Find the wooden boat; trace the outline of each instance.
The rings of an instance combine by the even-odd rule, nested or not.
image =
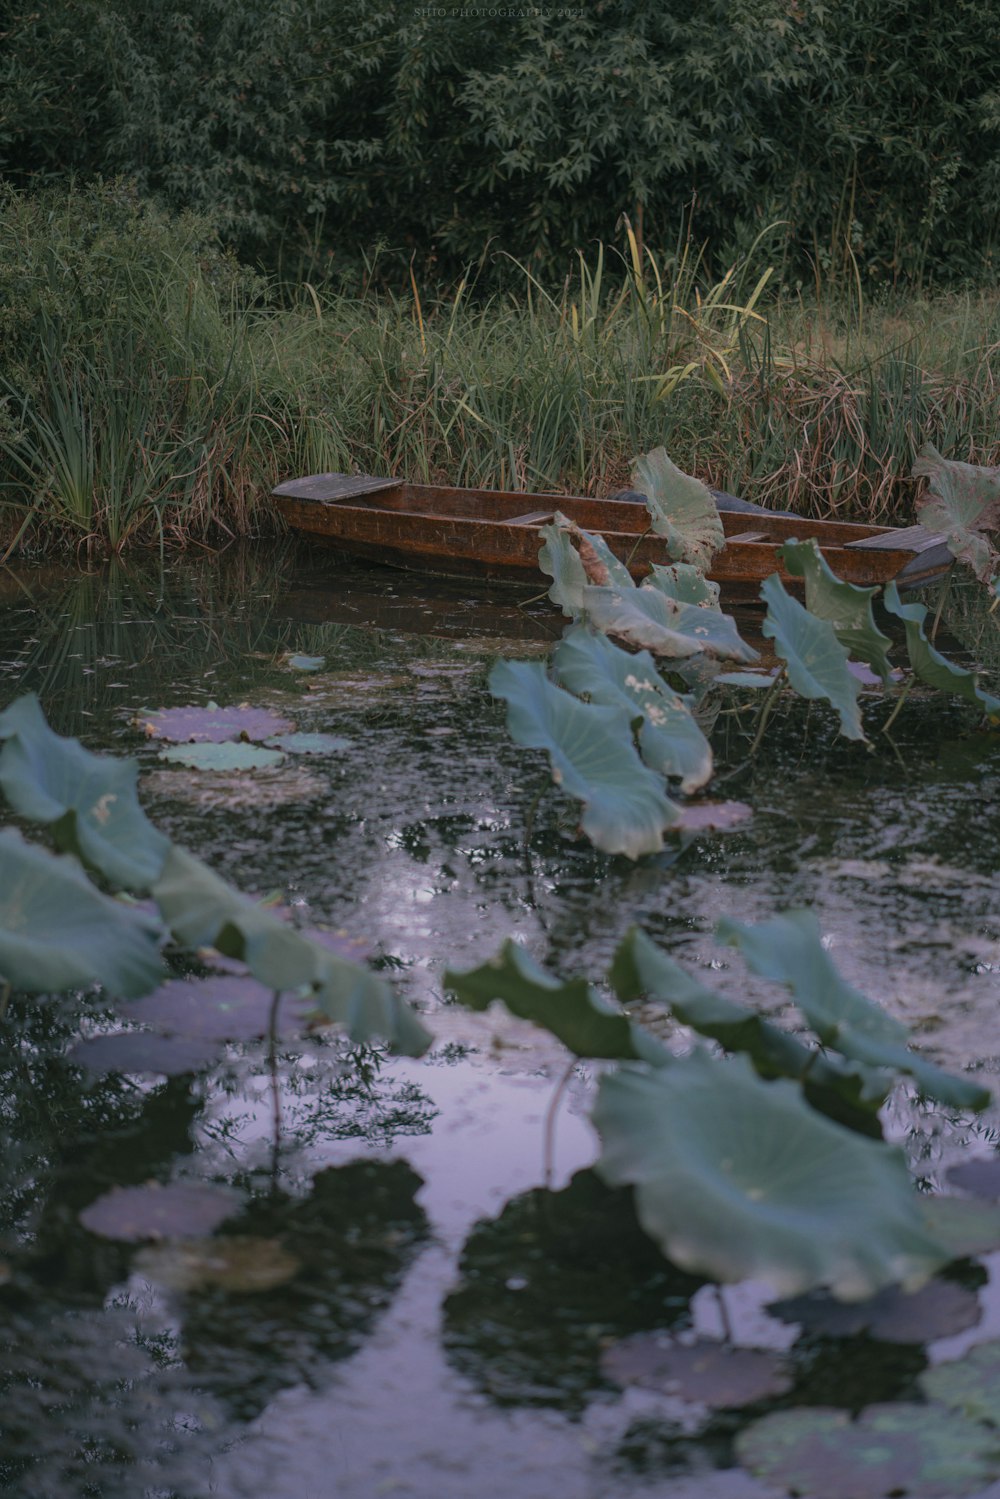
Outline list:
[[[279,511],[293,530],[369,560],[426,573],[536,582],[541,579],[538,561],[542,527],[551,522],[557,509],[587,531],[600,533],[637,579],[647,575],[652,564],[670,562],[664,540],[650,531],[650,516],[645,504],[626,499],[601,500],[577,496],[442,487],[363,475],[323,474],[284,482],[273,491]],[[900,587],[916,587],[942,575],[952,560],[941,537],[916,524],[905,529],[810,519],[745,507],[735,511],[722,508],[726,497],[717,497],[726,538],[708,576],[728,590],[754,590],[774,571],[793,584],[777,559],[777,550],[787,538],[816,538],[829,565],[840,578],[863,586],[895,580]]]

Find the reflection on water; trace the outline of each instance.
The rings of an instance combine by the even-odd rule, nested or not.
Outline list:
[[[578,1074],[558,1125],[554,1180],[543,1188],[544,1116],[565,1058],[523,1025],[465,1014],[442,1001],[441,971],[482,962],[510,934],[556,970],[598,975],[634,921],[719,989],[781,1013],[784,997],[752,977],[710,934],[722,914],[753,922],[793,904],[815,908],[842,972],[914,1028],[923,1047],[948,1066],[999,1070],[1000,924],[995,855],[1000,746],[956,703],[908,706],[895,725],[896,751],[836,742],[820,708],[776,712],[765,755],[725,787],[755,809],[749,824],[638,868],[581,844],[566,804],[547,796],[528,827],[529,805],[549,783],[544,758],[515,749],[485,688],[485,665],[496,651],[536,651],[561,625],[546,605],[454,584],[436,588],[289,547],[73,571],[50,566],[0,572],[0,702],[34,689],[57,728],[140,759],[142,796],[162,826],[250,892],[282,889],[302,920],[346,931],[430,1018],[436,1049],[423,1063],[360,1055],[323,1038],[287,1044],[272,1075],[262,1043],[232,1046],[207,1078],[145,1082],[104,1076],[88,1084],[67,1059],[80,1007],[59,1002],[17,1007],[2,1021],[0,1083],[9,1146],[0,1165],[0,1337],[6,1350],[0,1489],[27,1495],[208,1494],[451,1497],[618,1495],[746,1499],[771,1492],[726,1466],[742,1413],[713,1418],[643,1390],[617,1390],[600,1371],[606,1342],[643,1329],[718,1331],[715,1299],[659,1260],[623,1202],[584,1171],[596,1151],[585,1115],[592,1078]],[[133,1246],[98,1240],[80,1227],[75,1213],[112,1185],[179,1178],[226,1181],[244,1189],[249,1205],[222,1233],[276,1240],[300,1266],[292,1280],[263,1292],[173,1291],[150,1283]],[[282,767],[252,787],[166,766],[141,731],[142,710],[211,701],[273,707],[297,725],[347,740],[340,752]],[[934,1350],[801,1335],[792,1330],[796,1404],[899,1398]],[[896,1098],[888,1122],[930,1183],[969,1139],[989,1153],[999,1141],[995,1112],[971,1123]],[[728,1315],[743,1342],[776,1335],[759,1297],[728,1293]],[[745,744],[737,719],[722,713],[713,738],[721,763],[736,770]],[[991,1281],[976,1338],[997,1331],[997,1286]],[[92,1005],[85,1029],[98,1035],[116,1022]],[[325,658],[317,672],[295,672],[291,652]]]

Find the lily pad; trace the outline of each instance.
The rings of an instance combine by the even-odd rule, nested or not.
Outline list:
[[[990,1157],[977,1159],[960,1163],[949,1168],[946,1174],[948,1181],[962,1190],[989,1201],[1000,1201],[1000,1158]]]
[[[622,853],[633,859],[663,848],[663,832],[677,816],[677,809],[665,796],[660,779],[643,764],[634,746],[629,715],[619,708],[583,703],[551,682],[541,663],[501,662],[496,665],[488,678],[491,693],[508,701],[508,731],[519,744],[548,751],[556,784],[583,803],[582,827],[594,845],[608,853]]]
[[[148,1247],[138,1252],[133,1261],[132,1270],[173,1291],[192,1292],[207,1289],[219,1289],[238,1294],[251,1294],[267,1291],[290,1280],[300,1270],[300,1262],[277,1240],[250,1236],[225,1235],[214,1238],[186,1238]]]
[[[299,732],[270,737],[265,741],[266,745],[279,751],[305,755],[326,755],[343,751],[352,747],[351,739],[319,732]]]
[[[981,1425],[926,1405],[887,1404],[868,1407],[855,1422],[846,1411],[819,1407],[774,1412],[749,1426],[736,1439],[736,1451],[740,1462],[760,1478],[804,1499],[883,1499],[900,1494],[917,1499],[953,1499],[983,1487],[999,1472],[997,1439]]]
[[[856,661],[866,663],[884,684],[888,683],[892,669],[886,653],[892,642],[876,627],[872,611],[872,600],[878,591],[877,587],[864,588],[843,581],[836,576],[823,556],[815,538],[804,541],[787,540],[777,554],[790,574],[805,579],[806,606],[810,614],[831,624],[839,641]]]
[[[200,705],[156,710],[143,715],[139,722],[147,736],[169,740],[178,743],[221,743],[240,740],[261,741],[278,734],[293,732],[294,723],[269,710],[243,706],[223,708],[213,704],[206,707]]]
[[[917,502],[917,510],[921,523],[934,532],[941,532],[953,556],[969,565],[980,580],[987,583],[996,572],[1000,557],[985,533],[1000,529],[1000,468],[979,466],[945,458],[929,442],[921,448],[911,470],[913,477],[925,477],[929,480],[927,494]]]
[[[668,777],[679,777],[682,791],[689,793],[702,787],[712,777],[713,759],[710,745],[692,715],[686,702],[666,684],[648,652],[631,653],[620,649],[602,634],[596,634],[580,626],[568,632],[553,654],[552,664],[559,682],[575,695],[587,697],[592,702],[623,709],[631,719],[642,718],[637,735],[641,758],[652,769]]]
[[[151,990],[164,973],[159,947],[163,933],[158,923],[143,912],[102,895],[91,882],[73,856],[56,856],[23,840],[15,830],[0,831],[0,865],[4,876],[0,891],[0,974],[14,989],[29,993],[55,993],[100,983],[115,995],[136,996]]]
[[[608,1346],[601,1359],[604,1375],[621,1386],[637,1386],[717,1409],[738,1408],[787,1393],[793,1383],[786,1358],[776,1351],[737,1347],[705,1339],[683,1344],[662,1333],[641,1332]]]
[[[195,742],[190,744],[173,745],[159,752],[159,759],[195,770],[224,772],[261,770],[273,768],[282,763],[284,757],[279,750],[264,748],[245,742]]]
[[[636,459],[632,478],[634,487],[646,496],[654,531],[665,538],[671,560],[692,564],[699,572],[708,573],[714,554],[724,545],[723,524],[711,493],[701,481],[684,473],[673,464],[664,448],[660,447]]]
[[[79,1213],[79,1220],[87,1230],[102,1237],[129,1242],[195,1236],[209,1233],[227,1218],[239,1211],[243,1202],[242,1194],[228,1188],[196,1183],[163,1185],[154,1182],[145,1185],[112,1188]]]
[[[894,1068],[911,1076],[922,1091],[954,1107],[978,1110],[987,1106],[992,1094],[979,1082],[949,1074],[909,1049],[910,1034],[906,1026],[886,1013],[842,978],[824,946],[818,922],[812,911],[790,911],[752,927],[724,918],[717,926],[718,937],[739,947],[750,967],[761,976],[788,986],[800,1011],[825,1046],[833,1046],[845,1055],[870,1066]]]
[[[212,947],[226,956],[241,959],[260,982],[275,990],[306,989],[312,1006],[328,1019],[344,1025],[352,1039],[360,1043],[380,1036],[405,1055],[422,1055],[432,1039],[415,1014],[377,973],[343,958],[290,927],[266,909],[246,899],[194,856],[174,846],[165,862],[163,875],[153,891],[164,917],[180,942],[191,948]]]
[[[928,613],[926,606],[918,603],[903,605],[900,600],[897,585],[892,581],[885,588],[884,603],[887,610],[903,620],[910,662],[916,676],[928,684],[946,693],[959,696],[972,703],[992,718],[1000,717],[1000,699],[978,687],[977,674],[956,665],[943,656],[927,639],[923,625]]]
[[[144,998],[122,1007],[122,1012],[130,1019],[153,1027],[166,1036],[209,1041],[251,1041],[268,1035],[274,991],[249,976],[215,976],[202,979],[172,979]],[[300,1033],[307,1027],[310,1005],[293,994],[284,993],[279,1004],[277,1018],[279,1034]]]
[[[75,854],[117,887],[145,891],[159,875],[170,841],[149,822],[139,802],[136,788],[138,769],[136,761],[92,754],[75,739],[60,737],[49,728],[36,696],[27,694],[0,713],[0,740],[6,741],[0,754],[0,788],[16,814],[49,826],[59,850]]]
[[[921,1344],[958,1333],[976,1325],[982,1318],[982,1306],[976,1294],[955,1282],[934,1278],[915,1291],[909,1292],[890,1286],[866,1301],[845,1304],[819,1292],[772,1304],[768,1310],[785,1322],[801,1324],[807,1331],[835,1337],[854,1337],[865,1332],[878,1341],[900,1344]]]
[[[847,738],[865,740],[858,704],[860,685],[847,668],[848,652],[838,639],[834,627],[828,620],[816,618],[785,590],[777,574],[772,574],[761,586],[760,595],[768,608],[762,628],[763,635],[774,640],[776,653],[784,659],[790,683],[799,695],[808,699],[826,698],[838,712],[842,732]]]
[[[95,1077],[112,1072],[123,1074],[172,1076],[201,1071],[217,1059],[219,1048],[207,1042],[183,1036],[167,1036],[151,1032],[130,1032],[87,1039],[74,1045],[67,1054],[67,1058]]]
[[[922,1373],[919,1382],[924,1393],[931,1399],[972,1419],[989,1422],[994,1427],[1000,1424],[1000,1341],[992,1340],[973,1347],[965,1352],[960,1360],[942,1363]],[[994,1434],[994,1439],[1000,1446],[1000,1438]]]
[[[609,1186],[633,1185],[639,1222],[676,1265],[727,1282],[760,1277],[788,1296],[824,1284],[845,1301],[869,1296],[889,1283],[919,1284],[948,1258],[922,1227],[904,1157],[899,1150],[836,1125],[807,1106],[797,1085],[784,1080],[764,1084],[741,1055],[721,1062],[697,1051],[663,1069],[624,1068],[602,1079],[593,1119],[604,1147],[596,1169]]]
[[[311,656],[303,654],[294,654],[287,657],[287,665],[294,670],[311,673],[322,670],[326,664],[326,658],[322,656]]]
[[[484,1012],[494,1000],[501,1000],[512,1013],[546,1028],[579,1057],[615,1059],[643,1059],[657,1066],[670,1062],[670,1055],[648,1032],[599,997],[582,978],[560,982],[541,967],[519,945],[508,939],[494,958],[474,970],[445,972],[444,983],[469,1008]]]

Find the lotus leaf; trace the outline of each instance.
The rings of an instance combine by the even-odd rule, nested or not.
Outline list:
[[[161,738],[178,743],[219,743],[238,740],[259,741],[294,729],[292,722],[269,710],[243,706],[223,708],[213,703],[206,706],[195,705],[170,709],[161,709],[145,714],[141,722],[147,737]]]
[[[652,658],[646,651],[633,654],[622,650],[602,635],[597,635],[580,626],[570,630],[556,649],[551,662],[560,683],[570,691],[602,705],[621,707],[631,719],[642,718],[637,737],[641,757],[650,768],[666,776],[680,778],[681,788],[686,794],[698,789],[711,779],[713,767],[712,750],[683,698],[671,690],[660,675]]]
[[[1000,717],[1000,699],[979,688],[976,674],[954,664],[934,648],[925,635],[924,624],[928,611],[924,605],[918,603],[902,605],[895,583],[890,583],[885,587],[884,600],[885,608],[904,621],[909,659],[915,675],[928,684],[946,693],[959,696],[974,704],[992,718]]]
[[[322,656],[311,656],[303,654],[295,654],[288,657],[288,666],[294,670],[311,673],[322,670],[326,663],[326,658]]]
[[[921,1344],[957,1333],[976,1325],[982,1318],[982,1306],[976,1294],[955,1282],[934,1278],[916,1291],[906,1292],[897,1287],[888,1287],[866,1301],[846,1305],[819,1292],[770,1305],[768,1310],[786,1322],[799,1324],[807,1331],[833,1337],[854,1337],[865,1332],[878,1341],[901,1344]]]
[[[343,751],[351,747],[352,741],[347,738],[319,732],[300,732],[273,736],[265,741],[266,745],[277,750],[294,754],[313,755],[326,755]]]
[[[116,1187],[99,1197],[79,1214],[80,1223],[91,1232],[106,1238],[129,1242],[192,1236],[210,1233],[216,1226],[239,1210],[243,1201],[242,1194],[231,1189],[200,1183],[180,1183],[163,1185],[153,1182],[141,1186]]]
[[[984,1254],[1000,1248],[1000,1207],[983,1201],[936,1194],[923,1194],[918,1199],[919,1211],[927,1229],[948,1250],[950,1259],[956,1260]]]
[[[793,1386],[786,1359],[776,1351],[753,1348],[740,1348],[707,1339],[683,1344],[662,1333],[641,1332],[607,1347],[602,1359],[602,1371],[617,1384],[655,1390],[688,1401],[720,1409],[738,1408],[786,1393]]]
[[[153,892],[165,919],[180,942],[189,947],[214,947],[226,956],[244,960],[253,975],[273,990],[308,989],[311,1002],[324,1017],[344,1025],[352,1039],[360,1043],[379,1035],[406,1055],[422,1055],[432,1038],[412,1011],[378,975],[307,938],[265,909],[246,899],[191,854],[174,846],[166,860],[162,877]]]
[[[148,1025],[171,1037],[216,1041],[250,1041],[268,1035],[275,991],[247,975],[236,974],[171,980],[144,998],[122,1007],[122,1012],[130,1019]],[[308,1024],[309,1004],[285,993],[279,1005],[276,1020],[279,1033],[300,1033]]]
[[[702,652],[710,657],[750,663],[758,659],[758,653],[741,639],[733,619],[728,615],[693,604],[679,604],[662,592],[645,584],[637,589],[624,590],[611,586],[601,587],[588,585],[583,592],[583,613],[589,621],[604,633],[617,636],[637,647],[651,650],[656,655],[681,658]]]
[[[841,580],[835,575],[820,550],[814,537],[803,542],[787,540],[778,553],[788,572],[805,580],[806,606],[811,615],[831,622],[838,639],[854,659],[868,664],[885,685],[889,682],[892,668],[886,653],[892,642],[876,627],[872,611],[872,600],[878,591],[875,587],[863,588]]]
[[[859,684],[847,668],[848,652],[840,643],[833,625],[827,619],[817,619],[785,590],[777,574],[773,574],[761,585],[760,596],[767,605],[767,613],[762,628],[764,635],[774,640],[776,652],[784,659],[791,686],[806,699],[826,698],[839,713],[842,734],[851,739],[865,739],[858,706]]]
[[[1000,1341],[994,1340],[971,1347],[960,1360],[945,1362],[925,1371],[918,1379],[923,1392],[931,1399],[972,1419],[989,1422],[994,1427],[1000,1424]]]
[[[653,587],[679,603],[692,604],[718,610],[720,589],[718,584],[707,579],[697,567],[688,563],[674,563],[667,566],[653,564],[650,573],[644,581],[644,586]]]
[[[53,993],[100,983],[114,994],[136,996],[152,990],[164,974],[159,950],[162,928],[145,913],[107,897],[94,888],[77,860],[70,856],[56,856],[25,841],[13,830],[0,831],[0,865],[4,876],[0,891],[0,976],[15,989],[30,993]]]
[[[596,1170],[611,1185],[634,1185],[638,1219],[672,1262],[724,1282],[760,1277],[788,1296],[825,1284],[841,1299],[852,1300],[870,1296],[887,1284],[920,1285],[948,1256],[923,1228],[903,1154],[882,1142],[863,1137],[824,1118],[805,1103],[798,1086],[785,1080],[763,1083],[743,1056],[719,1062],[699,1050],[663,1069],[626,1066],[602,1079],[593,1119],[604,1146]]]
[[[984,1427],[923,1404],[887,1404],[868,1407],[855,1422],[847,1411],[818,1407],[773,1412],[745,1429],[735,1440],[738,1459],[756,1475],[806,1499],[881,1499],[904,1494],[910,1499],[954,1499],[983,1487],[1000,1471],[996,1439]]]
[[[784,1077],[801,1080],[810,1103],[832,1117],[853,1122],[866,1133],[880,1134],[876,1115],[890,1088],[890,1076],[858,1064],[846,1064],[834,1056],[821,1056],[792,1035],[752,1011],[706,987],[690,975],[637,928],[632,928],[616,949],[609,974],[613,989],[624,1005],[645,997],[665,1004],[677,1020],[732,1051],[748,1055],[757,1071],[765,1078]]]
[[[195,770],[227,772],[240,771],[251,771],[274,768],[283,762],[284,757],[279,750],[264,748],[245,742],[195,742],[190,744],[174,745],[159,751],[159,759]]]
[[[490,691],[508,702],[508,729],[517,743],[549,752],[554,780],[566,793],[584,802],[582,828],[593,844],[608,853],[623,853],[632,859],[663,847],[663,832],[677,816],[677,808],[665,797],[659,778],[643,764],[633,744],[630,716],[620,708],[583,703],[551,682],[542,664],[500,661],[489,676]]]
[[[36,696],[27,694],[0,714],[0,740],[6,741],[0,754],[0,787],[16,814],[49,826],[59,849],[76,855],[118,888],[146,890],[159,875],[170,841],[148,821],[137,797],[137,762],[93,754],[75,739],[60,737],[48,726]]]
[[[993,1157],[970,1160],[950,1167],[946,1173],[948,1181],[963,1190],[971,1193],[977,1197],[993,1201],[1000,1201],[1000,1159]]]
[[[933,531],[942,533],[953,556],[969,565],[981,581],[987,582],[996,571],[1000,557],[984,533],[1000,528],[1000,468],[977,466],[954,460],[946,460],[929,442],[920,449],[912,469],[912,477],[926,477],[929,481],[927,493],[916,505],[921,523]]]
[[[548,597],[569,618],[578,619],[583,607],[583,591],[587,584],[587,577],[579,553],[572,543],[568,531],[574,524],[557,511],[553,524],[541,528],[543,543],[539,552],[539,568],[554,580],[548,591]]]
[[[290,1280],[299,1270],[300,1262],[277,1240],[244,1235],[226,1235],[218,1237],[182,1239],[141,1249],[133,1260],[133,1271],[175,1291],[186,1292],[215,1288],[237,1294],[249,1294],[267,1291]]]
[[[561,982],[538,965],[517,943],[507,939],[497,956],[474,970],[445,972],[444,983],[465,1005],[474,1010],[485,1011],[494,1000],[501,1000],[513,1014],[546,1028],[579,1057],[644,1060],[655,1066],[668,1064],[671,1055],[647,1031],[600,998],[582,978]]]
[[[802,1014],[825,1046],[834,1046],[846,1056],[875,1067],[892,1067],[911,1076],[922,1091],[956,1108],[983,1109],[990,1101],[991,1093],[979,1083],[951,1075],[908,1049],[910,1034],[906,1026],[891,1017],[842,978],[823,944],[819,925],[812,911],[791,911],[752,927],[724,918],[717,927],[719,938],[739,946],[753,972],[788,986]]]
[[[636,459],[633,470],[633,486],[646,496],[654,531],[666,539],[669,555],[675,561],[688,563],[707,574],[714,554],[724,545],[723,525],[711,493],[701,481],[682,472],[670,460],[665,449],[660,447]]]
[[[79,1042],[70,1049],[67,1058],[93,1076],[114,1072],[124,1074],[173,1076],[200,1071],[217,1059],[218,1047],[205,1041],[184,1036],[166,1036],[152,1032],[140,1031],[96,1037]]]

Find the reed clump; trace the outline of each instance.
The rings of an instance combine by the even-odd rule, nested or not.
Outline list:
[[[679,465],[718,486],[771,505],[817,516],[906,522],[912,517],[912,456],[925,440],[951,456],[985,464],[1000,461],[996,416],[1000,359],[1000,295],[981,293],[865,304],[783,292],[753,256],[713,284],[689,246],[662,260],[628,234],[622,254],[598,249],[554,292],[523,271],[522,292],[484,297],[465,281],[447,294],[423,292],[412,275],[400,292],[347,296],[320,287],[274,288],[223,254],[199,219],[161,216],[121,184],[0,199],[0,524],[19,545],[66,544],[117,552],[134,543],[214,542],[275,527],[268,492],[279,479],[302,473],[353,469],[463,485],[603,494],[628,483],[631,455],[664,444]]]

